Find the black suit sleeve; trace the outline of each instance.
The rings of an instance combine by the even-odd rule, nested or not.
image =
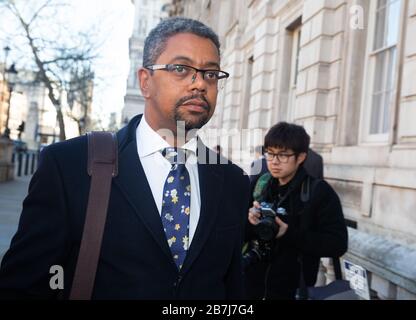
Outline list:
[[[239,299],[243,299],[243,287],[242,260],[242,248],[244,236],[244,232],[245,222],[247,218],[247,200],[249,196],[250,185],[248,177],[244,175],[241,180],[242,180],[239,186],[241,186],[236,203],[236,207],[238,204],[238,214],[240,227],[239,228],[238,236],[234,239],[235,243],[235,247],[231,263],[225,279],[226,289],[226,298],[232,300]]]
[[[62,265],[68,249],[68,225],[66,199],[61,177],[57,164],[49,148],[45,148],[41,154],[39,166],[31,180],[29,187],[29,192],[23,203],[23,207],[17,231],[13,238],[9,249],[4,256],[0,270],[0,298],[6,299],[27,298],[54,298],[58,290],[51,290],[49,284],[50,279],[54,274],[49,273],[52,265]]]

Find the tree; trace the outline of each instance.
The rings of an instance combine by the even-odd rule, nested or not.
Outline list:
[[[91,69],[91,65],[82,65],[80,70],[78,65],[70,71],[71,76],[66,88],[68,105],[69,105],[70,109],[66,115],[76,122],[78,126],[79,135],[83,134],[87,131],[91,129],[91,117],[90,119],[94,82],[94,73]]]
[[[43,83],[47,90],[49,98],[56,110],[61,142],[66,139],[63,111],[63,102],[64,94],[70,91],[72,95],[79,96],[91,89],[92,77],[91,65],[98,56],[96,52],[99,46],[92,41],[92,34],[82,33],[72,34],[56,21],[54,21],[58,9],[64,8],[69,5],[61,1],[45,0],[31,1],[32,8],[28,8],[28,1],[10,0],[2,0],[0,5],[16,19],[21,31],[20,35],[25,39],[25,44],[30,54],[32,63],[37,73],[37,79]],[[45,27],[45,23],[50,27],[46,29],[51,33],[46,35],[39,31]],[[74,81],[83,80],[75,85]]]

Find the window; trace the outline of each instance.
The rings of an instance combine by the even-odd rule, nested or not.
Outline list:
[[[295,54],[295,56],[293,58],[293,63],[294,65],[292,69],[293,70],[293,74],[292,79],[293,77],[293,82],[292,84],[296,87],[298,75],[299,67],[299,59],[300,47],[301,31],[300,27],[294,31],[294,46],[293,51]]]
[[[370,63],[373,69],[370,90],[371,90],[370,105],[370,113],[367,118],[368,126],[367,133],[369,137],[374,136],[379,136],[382,140],[386,140],[389,132],[392,106],[394,104],[396,93],[396,86],[395,81],[397,73],[397,44],[399,39],[400,29],[401,0],[378,0],[375,8],[374,23],[374,38],[372,39],[370,55]]]
[[[288,107],[287,120],[291,122],[293,121],[295,116],[296,98],[296,89],[298,76],[299,66],[300,41],[301,37],[301,27],[298,27],[292,31],[292,52],[290,72],[289,100]]]
[[[241,120],[240,125],[241,129],[245,129],[248,128],[249,108],[251,96],[251,90],[252,80],[253,68],[254,58],[252,55],[246,60],[245,71],[245,81],[244,96],[242,106],[240,110],[241,114],[240,118]]]

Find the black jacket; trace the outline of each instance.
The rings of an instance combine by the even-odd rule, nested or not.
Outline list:
[[[240,199],[249,197],[249,181],[240,168],[233,164],[215,165],[198,163],[201,201],[201,211],[197,228],[182,269],[178,272],[167,243],[161,220],[137,153],[136,128],[142,116],[137,116],[117,134],[119,146],[119,175],[113,179],[106,224],[93,294],[93,299],[213,299],[240,298],[242,294],[241,249],[247,202]],[[85,136],[49,146],[43,150],[39,168],[31,180],[28,195],[24,202],[18,229],[9,249],[3,259],[0,271],[0,297],[55,298],[59,292],[51,290],[49,286],[51,265],[60,265],[64,267],[64,289],[61,293],[64,298],[68,296],[71,286],[83,228],[90,184],[90,178],[87,173],[87,140]],[[216,153],[198,144],[198,152],[206,151],[215,160]]]
[[[323,180],[318,180],[308,202],[302,202],[300,197],[301,187],[307,176],[306,171],[301,167],[290,183],[283,188],[287,189],[292,186],[293,190],[281,205],[289,214],[282,219],[290,226],[282,238],[274,241],[274,246],[270,263],[260,262],[248,268],[245,275],[246,294],[248,298],[257,299],[264,297],[271,299],[294,299],[296,289],[299,285],[300,274],[299,259],[301,254],[303,258],[305,279],[308,286],[313,285],[316,281],[320,257],[329,257],[340,256],[346,252],[348,240],[346,227],[339,198],[330,185]],[[278,179],[271,179],[263,200],[274,203],[278,198],[278,193],[283,189],[278,183]],[[256,238],[255,228],[247,221],[246,241]]]

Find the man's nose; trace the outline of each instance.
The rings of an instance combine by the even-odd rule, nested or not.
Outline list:
[[[195,90],[196,89],[199,91],[203,91],[205,92],[207,88],[207,82],[204,80],[202,72],[196,72],[192,75],[191,82],[191,90]]]

